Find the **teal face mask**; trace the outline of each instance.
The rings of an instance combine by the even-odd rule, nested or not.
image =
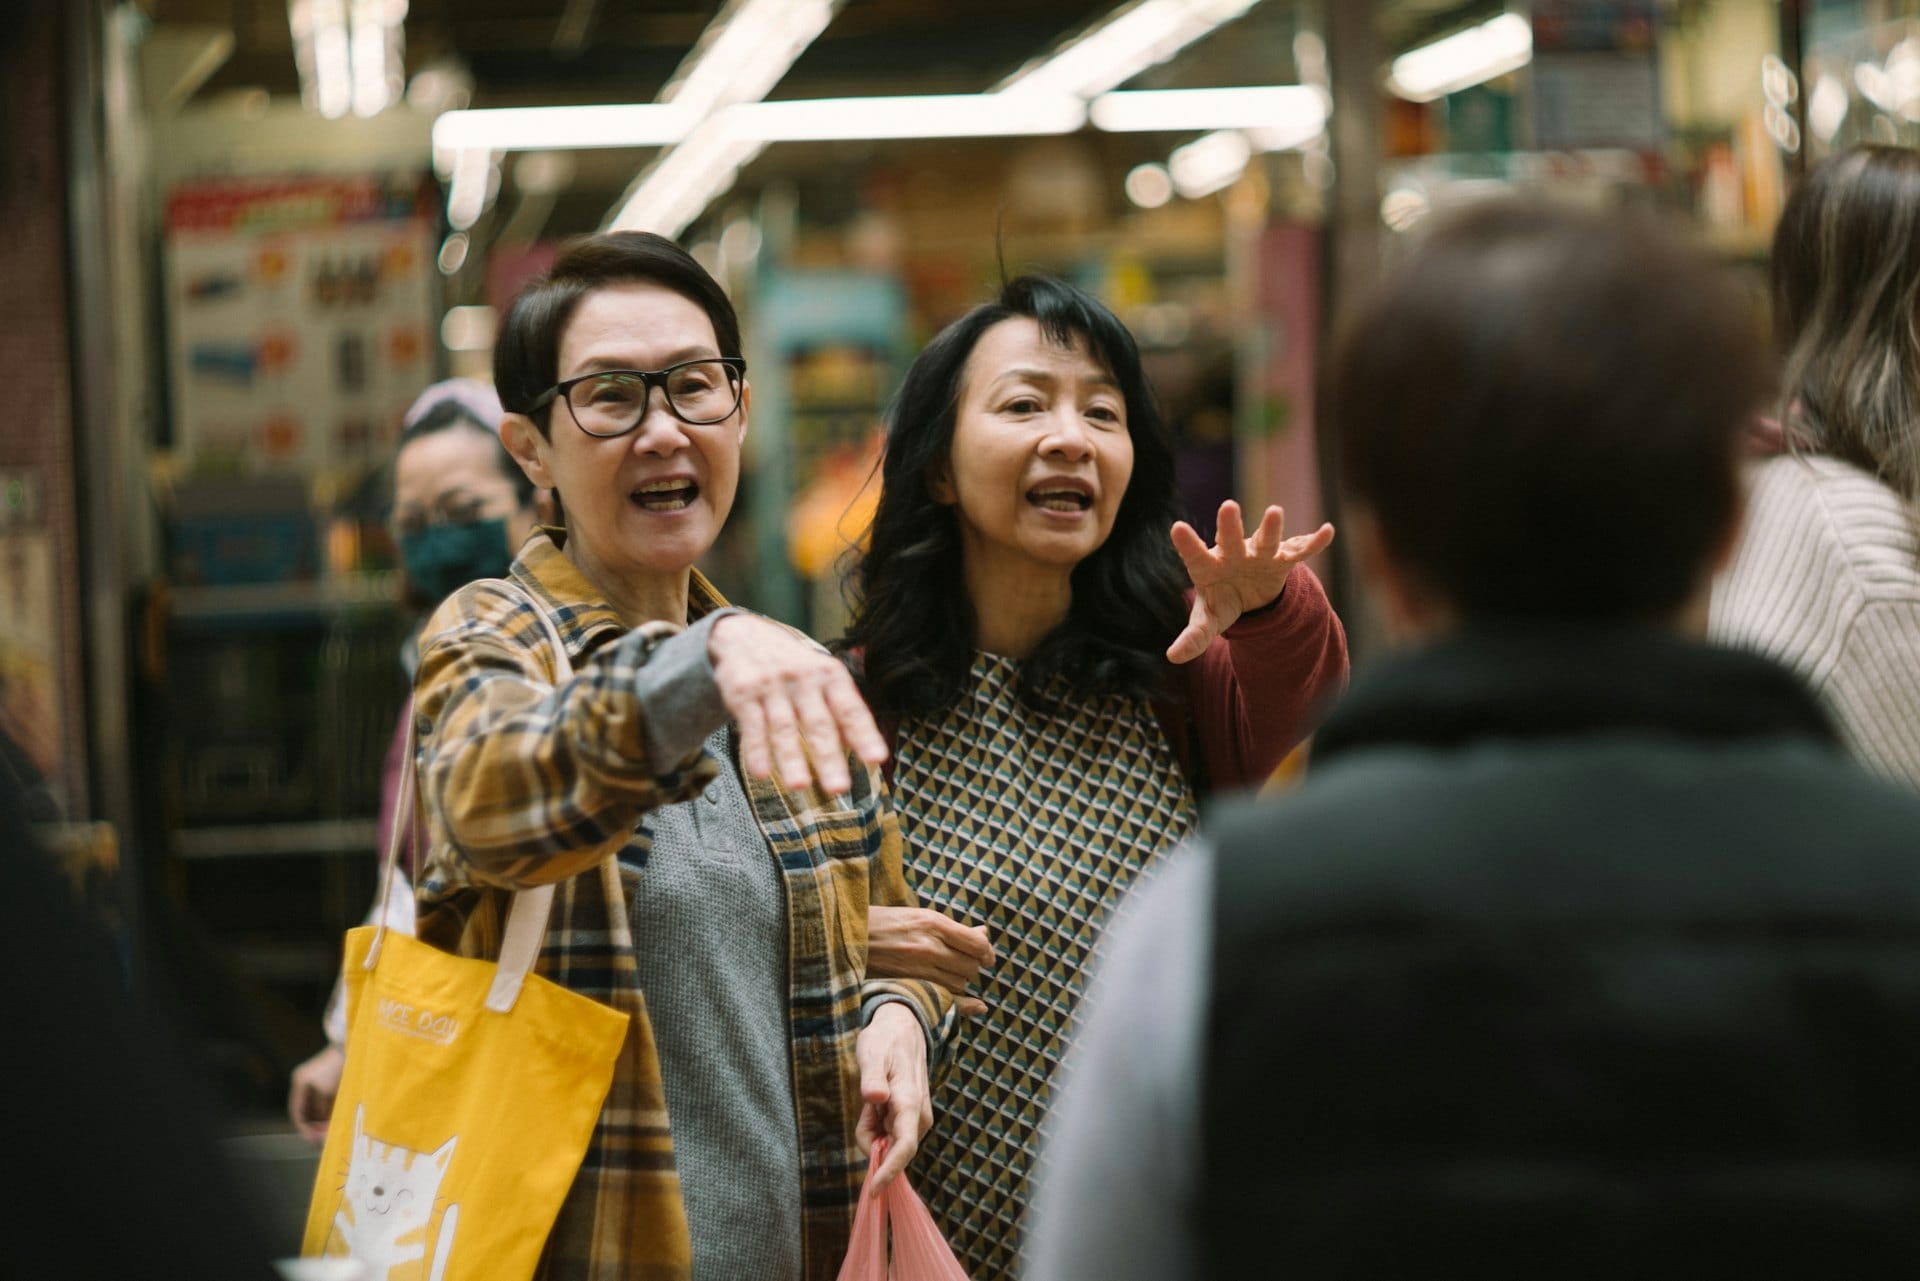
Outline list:
[[[504,576],[512,562],[505,519],[495,518],[466,523],[434,525],[402,536],[400,553],[408,579],[421,594],[438,602],[475,579]]]

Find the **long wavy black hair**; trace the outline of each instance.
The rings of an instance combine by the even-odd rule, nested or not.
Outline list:
[[[890,407],[880,495],[868,545],[851,578],[855,610],[842,648],[853,654],[867,698],[880,718],[897,723],[951,707],[963,691],[975,650],[976,616],[964,583],[958,508],[936,501],[931,486],[949,461],[971,355],[983,334],[1006,319],[1034,319],[1047,339],[1067,347],[1079,342],[1114,377],[1123,395],[1134,458],[1129,482],[1106,542],[1073,569],[1070,613],[1021,664],[1020,693],[1032,706],[1046,707],[1058,676],[1076,698],[1121,692],[1151,699],[1167,692],[1165,649],[1185,623],[1187,577],[1169,541],[1169,527],[1179,517],[1171,440],[1154,400],[1133,337],[1113,313],[1093,296],[1056,278],[1028,275],[1006,282],[997,299],[975,308],[941,332],[914,361]]]

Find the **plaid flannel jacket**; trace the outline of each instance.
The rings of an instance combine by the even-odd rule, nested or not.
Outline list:
[[[615,947],[609,911],[625,913],[648,856],[648,810],[695,796],[720,768],[705,751],[672,763],[647,761],[633,676],[658,640],[652,629],[629,630],[556,544],[557,533],[530,538],[509,576],[548,611],[576,667],[575,679],[556,689],[549,640],[525,599],[494,581],[471,584],[444,603],[429,622],[416,683],[420,786],[430,845],[419,893],[419,937],[461,955],[497,957],[512,889],[558,881],[538,973],[631,1015],[630,1029],[593,1141],[548,1242],[539,1276],[554,1281],[669,1281],[690,1275],[690,1247],[654,1038],[631,950]],[[745,791],[783,877],[787,907],[790,1060],[803,1166],[803,1256],[807,1281],[832,1281],[844,1253],[864,1166],[853,1137],[860,1104],[854,1046],[866,1003],[890,995],[907,1001],[930,1030],[930,1058],[953,1027],[952,998],[935,983],[865,979],[868,905],[913,904],[902,874],[900,832],[874,772],[855,760],[851,807],[747,777]],[[695,572],[689,613],[696,618],[725,603]],[[624,901],[610,905],[602,864],[625,851],[617,863]]]

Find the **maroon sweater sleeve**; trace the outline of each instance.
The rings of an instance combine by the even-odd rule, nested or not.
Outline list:
[[[1281,597],[1272,606],[1236,621],[1220,635],[1203,655],[1178,669],[1186,697],[1186,706],[1168,706],[1162,714],[1174,746],[1185,762],[1196,739],[1212,790],[1261,785],[1310,728],[1313,717],[1344,687],[1349,670],[1345,632],[1316,576],[1303,564],[1292,569]]]

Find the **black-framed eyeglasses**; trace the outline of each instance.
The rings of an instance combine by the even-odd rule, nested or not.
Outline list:
[[[695,425],[715,424],[733,414],[741,402],[746,361],[738,356],[687,360],[657,371],[621,369],[598,370],[560,382],[538,397],[531,408],[536,415],[557,399],[564,401],[578,428],[595,437],[616,437],[634,430],[645,416],[653,387],[661,388],[670,412],[681,421]]]

